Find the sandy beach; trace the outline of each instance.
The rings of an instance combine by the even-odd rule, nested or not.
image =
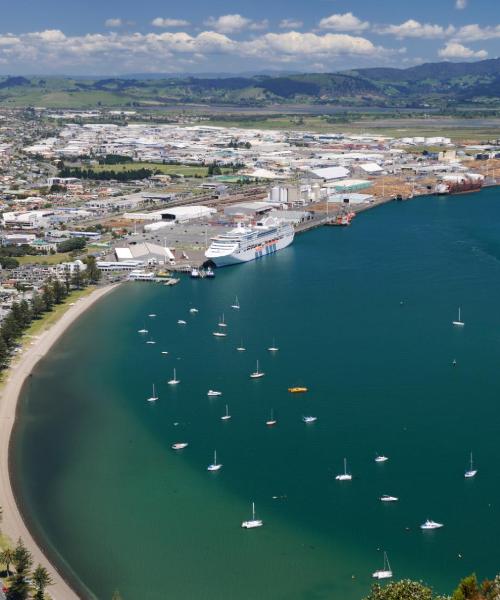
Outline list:
[[[3,509],[2,532],[11,538],[14,542],[20,537],[32,554],[35,566],[39,563],[48,569],[54,581],[54,585],[49,588],[50,595],[56,600],[74,600],[80,597],[71,588],[54,566],[45,555],[30,533],[23,520],[15,500],[11,483],[9,467],[9,450],[10,440],[16,416],[17,404],[22,385],[37,363],[50,349],[67,328],[94,303],[117,286],[117,284],[97,289],[87,296],[79,300],[64,313],[60,319],[26,346],[20,357],[16,358],[8,374],[5,386],[0,395],[0,505]]]

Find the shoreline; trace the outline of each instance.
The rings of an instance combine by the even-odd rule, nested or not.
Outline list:
[[[64,332],[92,305],[119,285],[119,283],[96,289],[89,295],[79,300],[64,313],[59,320],[44,331],[27,346],[13,365],[8,370],[5,385],[0,394],[0,505],[3,510],[1,531],[15,543],[20,537],[33,557],[34,565],[41,564],[50,572],[54,583],[48,590],[49,594],[59,600],[76,600],[80,597],[68,583],[61,569],[57,567],[34,537],[21,513],[14,491],[10,457],[11,442],[18,412],[18,403],[21,391],[25,381],[37,364],[50,350]]]

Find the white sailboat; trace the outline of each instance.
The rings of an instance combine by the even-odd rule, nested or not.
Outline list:
[[[461,309],[459,306],[458,311],[458,320],[456,320],[452,322],[454,326],[464,326],[465,323],[461,320]]]
[[[222,417],[221,415],[221,420],[225,421],[231,419],[231,415],[229,415],[228,409],[228,405],[226,404],[225,406],[226,410],[224,415]]]
[[[445,525],[435,522],[432,520],[427,519],[420,527],[423,530],[431,530],[441,528]]]
[[[168,382],[169,385],[176,385],[180,383],[180,380],[177,379],[176,373],[176,369],[174,367],[173,372],[173,378],[170,380]]]
[[[243,340],[240,341],[240,346],[239,346],[235,349],[240,352],[242,352],[246,351],[246,349],[243,345]]]
[[[344,473],[340,474],[338,474],[335,478],[336,480],[341,481],[348,481],[352,480],[352,474],[348,473],[347,470],[347,462],[345,457],[344,459]]]
[[[470,467],[469,469],[465,471],[464,477],[467,478],[473,478],[478,473],[477,469],[474,469],[472,451],[470,454]]]
[[[152,396],[147,399],[148,402],[154,402],[158,400],[159,398],[156,394],[155,386],[153,383],[152,388]]]
[[[138,330],[138,333],[143,334],[147,334],[148,332],[148,331],[144,326],[142,329]]]
[[[199,311],[198,309],[193,307],[194,308],[190,308],[189,312],[193,314],[198,313]]]
[[[181,319],[180,319],[176,322],[180,325],[186,325],[186,321]]]
[[[400,499],[397,497],[385,494],[381,496],[380,499],[383,502],[396,502]]]
[[[271,411],[270,418],[266,421],[266,425],[268,426],[272,426],[276,425],[277,421],[274,416],[274,409],[271,409]]]
[[[223,312],[221,319],[221,320],[218,324],[219,327],[227,327],[227,325],[225,321],[225,317]]]
[[[255,518],[255,505],[253,501],[252,503],[252,519],[247,521],[243,521],[241,525],[242,528],[247,528],[247,529],[260,527],[263,526],[263,521]]]
[[[393,575],[387,555],[387,554],[384,550],[384,561],[383,568],[380,570],[375,571],[372,575],[373,578],[379,579],[383,579],[392,578]]]
[[[272,352],[276,352],[280,350],[278,349],[280,348],[276,347],[275,338],[273,338],[273,342],[271,346],[268,349],[268,351]]]
[[[212,464],[208,465],[207,470],[210,471],[217,471],[221,469],[223,465],[218,463],[217,462],[217,458],[216,449],[214,452],[214,460]]]
[[[256,364],[256,371],[250,374],[250,378],[255,379],[263,377],[265,374],[265,373],[260,371],[259,368],[259,362],[257,359]]]
[[[154,313],[150,313],[148,316],[148,317],[153,318],[155,318],[157,315]]]
[[[240,308],[240,306],[239,301],[237,296],[236,295],[234,303],[230,307],[236,310],[239,310]]]

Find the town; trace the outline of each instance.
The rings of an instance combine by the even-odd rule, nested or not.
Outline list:
[[[324,224],[346,226],[358,212],[392,200],[405,200],[421,195],[468,192],[499,183],[500,143],[475,140],[453,141],[448,137],[389,137],[376,134],[322,133],[306,131],[213,127],[198,116],[182,113],[168,123],[137,111],[98,110],[86,111],[31,109],[4,109],[0,112],[1,304],[0,319],[7,317],[14,302],[30,300],[50,282],[63,282],[68,290],[84,281],[150,280],[176,284],[176,272],[204,276],[205,252],[213,237],[240,223],[253,223],[268,216],[293,226],[298,233]]]

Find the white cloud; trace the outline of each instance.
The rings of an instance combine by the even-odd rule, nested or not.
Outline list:
[[[280,22],[279,27],[282,29],[297,29],[302,27],[303,26],[303,22],[299,20],[295,19],[284,19]]]
[[[487,57],[488,55],[487,51],[483,50],[475,51],[457,42],[450,41],[443,48],[439,50],[438,54],[441,58],[450,59],[467,59],[472,58],[483,59]]]
[[[398,25],[389,25],[376,28],[377,33],[387,35],[392,35],[399,39],[410,38],[415,38],[432,39],[448,37],[452,35],[455,31],[455,27],[450,25],[446,28],[442,26],[434,24],[424,24],[412,19],[410,19],[403,23]]]
[[[360,32],[369,28],[369,22],[362,21],[350,12],[342,14],[333,14],[328,17],[321,19],[318,26],[322,29],[327,29],[342,32]]]
[[[462,41],[479,41],[489,39],[500,38],[500,25],[497,25],[482,27],[477,24],[472,24],[461,27],[454,36],[454,39]]]
[[[4,71],[51,73],[69,72],[80,73],[113,73],[181,71],[202,64],[211,69],[223,65],[233,69],[237,66],[256,66],[266,64],[271,68],[287,64],[300,68],[310,69],[314,64],[322,64],[331,70],[336,59],[343,57],[337,68],[346,68],[350,58],[356,58],[357,62],[372,64],[374,60],[384,62],[398,52],[375,45],[367,38],[347,34],[287,31],[256,34],[253,38],[236,39],[219,31],[209,30],[192,35],[184,31],[158,31],[146,33],[120,31],[72,36],[67,36],[60,30],[47,30],[16,35],[6,34],[0,35],[0,64]],[[248,29],[253,22],[246,24]]]
[[[458,10],[464,10],[467,6],[467,0],[456,0],[455,4],[455,8]]]
[[[109,28],[118,28],[123,26],[124,24],[123,20],[120,18],[110,18],[105,21],[105,26]]]
[[[217,31],[223,33],[237,33],[247,29],[256,30],[266,29],[269,24],[267,19],[260,21],[254,21],[239,14],[227,14],[229,15],[224,15],[217,18],[213,17],[209,17],[205,22],[205,25],[211,27]]]
[[[151,25],[160,28],[168,28],[187,27],[191,24],[189,21],[181,19],[165,18],[161,17],[157,17],[151,21]]]

